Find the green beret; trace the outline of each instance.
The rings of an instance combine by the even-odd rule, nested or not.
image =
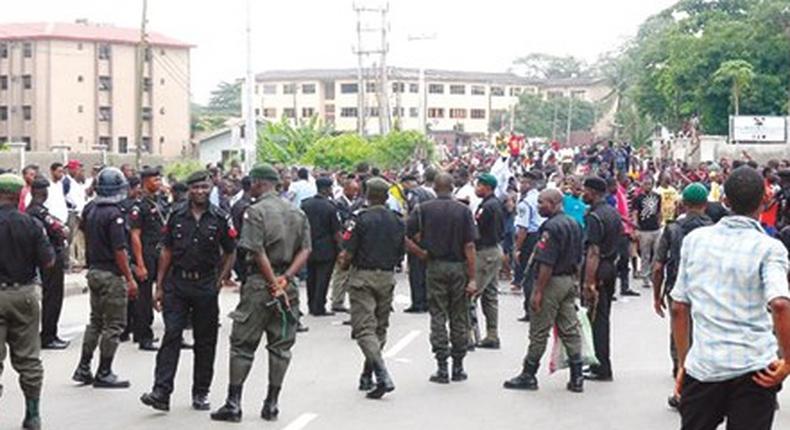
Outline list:
[[[25,182],[20,176],[10,173],[0,174],[0,192],[5,193],[18,193],[25,186]]]
[[[682,193],[683,201],[688,203],[695,204],[699,204],[707,202],[708,191],[704,185],[698,182],[695,182],[685,187]]]
[[[383,179],[378,177],[370,178],[366,183],[367,191],[371,194],[380,195],[388,193],[391,185],[387,181]]]
[[[186,183],[187,185],[191,185],[198,182],[209,181],[210,179],[210,173],[204,170],[202,171],[198,171],[193,173],[187,178]]]
[[[495,176],[489,173],[484,173],[478,176],[478,182],[482,184],[486,185],[494,189],[497,187],[498,182]]]
[[[280,176],[276,169],[272,165],[268,164],[262,164],[256,166],[250,171],[249,175],[252,179],[273,181],[274,182],[280,182]]]

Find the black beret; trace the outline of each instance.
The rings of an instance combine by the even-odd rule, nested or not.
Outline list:
[[[141,184],[141,180],[140,177],[136,176],[131,176],[133,177],[128,178],[128,181],[129,187],[135,187],[140,185]]]
[[[316,180],[316,187],[319,189],[323,189],[330,188],[333,186],[333,182],[331,178],[325,177],[321,177]]]
[[[184,193],[188,191],[188,188],[185,183],[181,182],[176,182],[171,187],[174,192]]]
[[[583,186],[599,192],[603,193],[607,191],[607,184],[604,179],[597,176],[591,176],[584,179]]]
[[[34,180],[31,185],[31,188],[35,190],[40,189],[48,188],[50,184],[49,180],[42,176],[37,176]]]
[[[193,173],[187,178],[186,183],[187,185],[191,185],[198,182],[209,181],[211,177],[209,171],[199,171]]]
[[[153,167],[147,167],[140,172],[140,177],[144,179],[148,177],[150,177],[161,176],[161,172],[160,169]]]

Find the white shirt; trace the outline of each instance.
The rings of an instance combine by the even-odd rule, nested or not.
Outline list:
[[[48,197],[44,204],[45,207],[49,210],[50,214],[58,219],[64,224],[68,221],[68,215],[69,213],[64,192],[63,181],[62,179],[56,182],[52,181],[48,189]]]
[[[66,200],[74,205],[74,209],[73,210],[79,214],[81,214],[86,204],[86,194],[87,184],[83,183],[80,183],[73,178],[69,176],[70,184],[70,188],[69,193],[66,197]]]
[[[314,183],[308,180],[297,180],[291,184],[289,189],[294,195],[294,206],[301,207],[302,202],[307,199],[313,197],[317,194],[317,189]]]
[[[478,207],[481,201],[481,199],[476,195],[474,186],[470,183],[466,183],[466,184],[455,191],[454,196],[456,200],[468,202],[468,205],[473,214],[476,213]]]

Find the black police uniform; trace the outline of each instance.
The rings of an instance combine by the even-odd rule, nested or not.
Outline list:
[[[426,271],[427,267],[426,263],[414,255],[410,254],[407,257],[411,302],[411,307],[407,309],[407,312],[417,312],[419,313],[428,311],[427,296]],[[419,205],[436,198],[421,186],[409,191],[407,195],[407,200],[410,214],[414,212]]]
[[[136,300],[129,299],[127,305],[127,323],[125,328],[120,337],[121,342],[127,342],[136,325],[136,314],[135,310],[136,306]],[[129,224],[129,214],[131,210],[137,203],[139,199],[127,197],[118,204],[118,206],[121,211],[128,227]],[[134,263],[134,259],[130,252],[128,256],[130,267],[133,267]],[[128,235],[126,239],[129,244],[131,239]]]
[[[326,302],[329,285],[338,251],[337,235],[342,228],[337,208],[330,200],[318,193],[317,195],[304,201],[301,207],[308,219],[310,226],[312,249],[307,265],[307,278],[308,308],[311,315],[321,316],[326,314]]]
[[[67,238],[63,225],[55,218],[51,216],[47,208],[42,204],[34,202],[26,209],[26,213],[34,218],[45,228],[49,240],[55,252],[55,262],[52,268],[41,273],[42,289],[42,303],[41,342],[44,346],[58,339],[57,334],[58,323],[61,314],[64,297],[64,282],[65,276],[64,272],[67,254],[66,245]]]
[[[153,308],[152,304],[153,290],[153,284],[156,278],[159,254],[159,247],[170,210],[168,203],[159,193],[147,196],[140,199],[133,205],[128,214],[129,225],[132,230],[141,229],[142,254],[145,266],[148,272],[148,277],[138,282],[139,293],[134,305],[134,320],[135,324],[133,328],[134,340],[142,345],[152,342],[154,336],[151,326],[153,322]]]
[[[587,245],[597,245],[600,253],[599,265],[596,275],[597,283],[598,299],[595,318],[592,324],[595,352],[600,365],[593,369],[598,376],[609,377],[612,373],[610,357],[610,318],[612,298],[614,293],[617,274],[615,264],[617,257],[617,242],[623,234],[623,228],[621,218],[616,209],[607,204],[605,200],[602,200],[592,206],[585,217]]]
[[[212,204],[199,220],[195,219],[188,204],[176,205],[168,221],[162,241],[163,246],[172,251],[172,263],[164,285],[163,317],[165,325],[165,331],[157,357],[156,365],[154,391],[169,396],[173,390],[173,385],[182,343],[182,335],[191,314],[194,338],[194,376],[192,395],[207,395],[212,381],[218,329],[218,319],[219,311],[217,287],[221,255],[234,252],[236,244],[235,240],[238,235],[228,214]]]
[[[257,200],[248,193],[244,193],[240,199],[231,207],[231,218],[240,236],[243,227],[244,215],[248,207],[254,203]],[[244,283],[247,275],[246,260],[246,250],[239,248],[237,251],[236,260],[234,264],[234,271],[239,282]]]

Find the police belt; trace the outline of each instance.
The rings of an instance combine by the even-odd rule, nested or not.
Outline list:
[[[283,265],[271,265],[273,272],[275,276],[279,276],[285,273],[290,268],[290,264]],[[247,276],[262,275],[257,265],[253,261],[247,265]]]
[[[394,269],[393,268],[385,269],[369,267],[357,266],[353,266],[351,267],[355,269],[358,271],[373,272],[382,273],[394,273]]]
[[[183,280],[198,281],[213,278],[217,276],[217,271],[213,269],[208,271],[203,271],[195,270],[191,271],[178,268],[174,268],[172,272],[174,276]]]
[[[31,282],[27,282],[25,283],[0,283],[0,291],[17,290],[33,285],[33,283]]]

